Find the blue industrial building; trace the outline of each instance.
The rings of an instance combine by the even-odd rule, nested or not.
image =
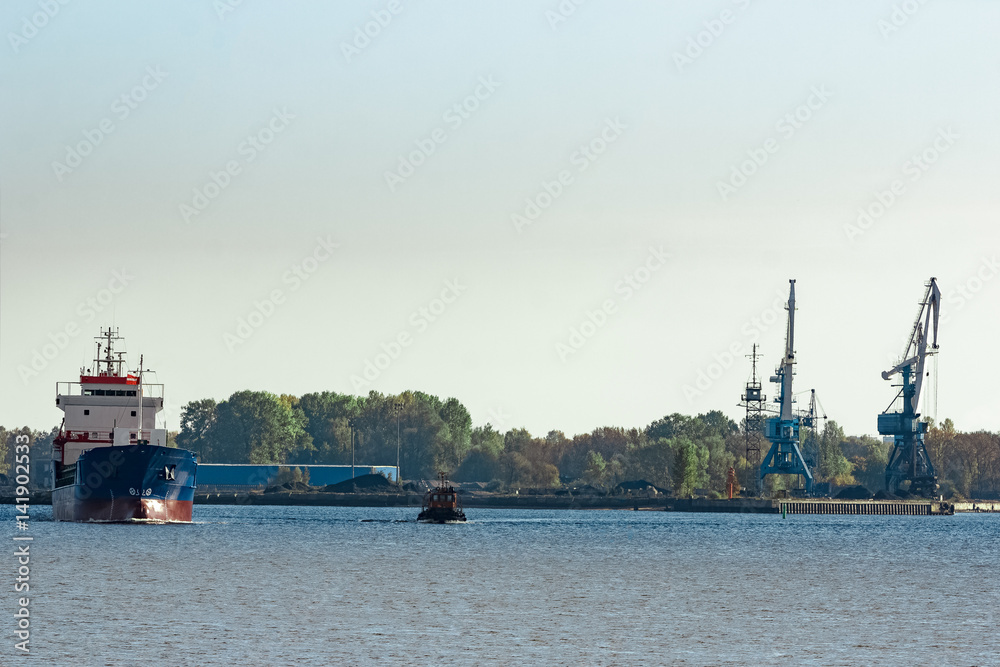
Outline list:
[[[396,466],[332,465],[289,465],[217,464],[199,463],[197,470],[197,487],[200,492],[246,491],[263,489],[274,482],[281,468],[300,469],[304,475],[308,471],[309,484],[318,487],[334,484],[356,477],[369,474],[381,474],[394,483],[397,478],[397,470]]]

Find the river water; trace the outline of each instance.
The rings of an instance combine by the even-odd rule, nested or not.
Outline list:
[[[47,507],[37,507],[31,520],[31,655],[24,657],[15,648],[13,613],[18,595],[5,585],[0,665],[354,665],[375,663],[425,665],[999,665],[1000,655],[1000,514],[939,517],[736,515],[611,511],[467,510],[468,525],[417,525],[413,508],[196,506],[194,525],[105,525],[54,523]],[[0,518],[13,529],[13,507],[2,506]],[[12,583],[17,565],[11,554],[7,568]]]

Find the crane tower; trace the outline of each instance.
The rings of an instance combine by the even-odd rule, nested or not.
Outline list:
[[[883,380],[889,380],[898,373],[902,380],[900,390],[890,406],[878,416],[877,427],[880,434],[894,436],[894,441],[885,473],[886,489],[894,493],[902,492],[905,481],[909,483],[909,494],[931,496],[938,490],[937,478],[924,441],[929,424],[920,421],[919,405],[926,358],[938,351],[938,323],[941,293],[933,276],[929,281],[900,363],[882,374]],[[931,345],[928,349],[928,335],[932,335]],[[902,406],[890,412],[899,402]]]
[[[759,356],[755,342],[751,355],[747,355],[752,361],[752,371],[751,378],[747,383],[739,405],[746,408],[744,428],[747,468],[746,475],[751,478],[746,481],[746,486],[754,496],[761,494],[760,479],[758,475],[761,457],[761,444],[764,428],[764,420],[763,416],[766,397],[762,392],[762,386],[757,374],[756,363]]]
[[[804,478],[806,494],[812,494],[813,477],[798,447],[799,437],[800,417],[794,413],[792,405],[793,399],[792,389],[793,367],[795,363],[794,350],[795,280],[789,280],[790,284],[789,298],[786,307],[788,314],[785,355],[770,381],[780,384],[779,395],[775,400],[780,406],[779,416],[767,419],[765,423],[765,436],[771,443],[771,448],[761,464],[759,477],[761,484],[767,474],[791,474],[800,475]]]

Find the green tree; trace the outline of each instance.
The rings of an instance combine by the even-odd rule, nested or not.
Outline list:
[[[672,488],[671,466],[674,458],[670,440],[666,438],[659,438],[654,441],[644,440],[631,447],[627,459],[626,475],[630,479],[636,480],[643,479],[662,488]]]
[[[471,481],[488,482],[501,477],[500,458],[504,452],[504,439],[502,434],[493,429],[492,425],[488,423],[483,427],[475,427],[470,434],[470,450],[452,477],[457,481]]]
[[[439,455],[451,470],[455,469],[466,456],[471,448],[471,440],[472,422],[470,414],[463,404],[455,398],[447,398],[441,406],[439,413],[443,421],[448,427],[448,441],[439,450]]]
[[[719,410],[714,410],[707,413],[698,415],[696,419],[702,423],[709,434],[725,439],[728,435],[739,432],[739,427],[736,422],[729,418]]]
[[[215,400],[210,398],[189,402],[182,408],[180,422],[181,429],[176,438],[176,446],[195,452],[203,462],[207,462],[215,460],[212,449],[215,442],[212,435],[218,416],[218,406]]]
[[[851,474],[858,483],[873,491],[884,490],[885,484],[885,469],[888,463],[888,456],[891,445],[885,443],[881,440],[870,436],[847,436],[841,443],[841,449],[851,464],[852,468]]]
[[[291,408],[288,402],[269,392],[249,391],[238,391],[218,405],[216,422],[211,431],[211,462],[269,464],[284,463],[290,453],[301,446],[309,437],[302,427],[302,421]]]
[[[7,475],[11,467],[11,456],[14,451],[14,444],[13,439],[17,433],[0,426],[0,474]]]
[[[653,422],[645,428],[648,439],[655,440],[661,438],[669,439],[682,436],[692,439],[698,439],[703,435],[706,428],[705,423],[690,416],[674,413]]]
[[[720,492],[724,491],[728,476],[729,467],[735,467],[736,461],[735,455],[726,448],[726,442],[724,436],[718,434],[714,434],[703,439],[701,444],[708,452],[708,462],[707,469],[708,479],[707,486]]]
[[[587,460],[585,465],[583,478],[589,484],[599,487],[604,486],[607,472],[607,464],[603,456],[598,452],[590,450],[587,455]]]
[[[815,471],[818,481],[829,481],[839,486],[853,485],[857,482],[851,473],[853,466],[843,453],[842,443],[845,439],[844,430],[833,420],[829,420],[818,440],[818,458]]]
[[[690,496],[696,488],[705,487],[709,481],[707,470],[709,461],[709,452],[707,448],[696,444],[686,437],[675,438],[671,445],[674,455],[674,464],[673,471],[676,494],[680,497]]]
[[[501,479],[508,488],[521,485],[522,481],[531,476],[531,463],[521,452],[515,451],[506,451],[501,455],[499,463],[500,465]]]
[[[294,453],[288,462],[307,464],[350,464],[351,434],[348,419],[359,416],[360,410],[359,398],[349,395],[325,391],[306,394],[300,397],[298,404],[306,420],[305,430],[312,439],[313,449]]]

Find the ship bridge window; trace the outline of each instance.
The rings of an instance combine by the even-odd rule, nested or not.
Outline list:
[[[132,390],[128,391],[127,390],[127,395],[130,396],[136,396],[136,391]]]
[[[124,390],[117,390],[115,393],[115,395],[120,396],[124,396],[126,395],[126,391]]]
[[[136,411],[134,410],[132,411],[131,412],[131,416],[134,417],[136,416]]]
[[[93,394],[93,390],[89,389],[87,389],[83,391],[83,395],[88,396],[94,395]]]
[[[90,414],[90,410],[88,409],[84,409],[83,414],[86,416]]]
[[[93,395],[100,396],[106,395],[105,394],[105,390],[93,390]]]

